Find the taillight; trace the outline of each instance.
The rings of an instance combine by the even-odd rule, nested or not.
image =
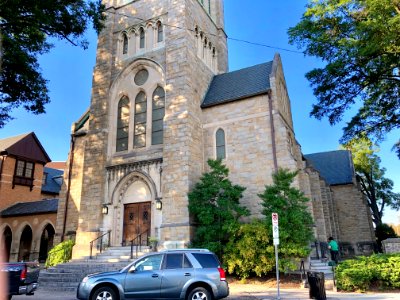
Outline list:
[[[28,266],[24,265],[21,271],[20,278],[21,281],[24,281],[26,279],[27,273],[27,267]]]
[[[218,268],[218,269],[220,276],[220,280],[222,281],[226,281],[226,277],[224,269],[220,268]]]

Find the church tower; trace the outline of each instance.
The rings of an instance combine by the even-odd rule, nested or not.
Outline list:
[[[65,239],[69,232],[77,235],[73,258],[88,255],[89,242],[108,231],[111,245],[127,244],[138,235],[154,236],[167,246],[171,243],[182,246],[190,240],[192,232],[189,218],[187,194],[204,170],[201,121],[202,117],[201,102],[214,75],[227,72],[227,48],[223,17],[223,1],[199,0],[110,0],[105,1],[107,18],[105,26],[98,38],[97,57],[93,73],[92,94],[89,112],[73,127],[73,139],[75,158],[69,160],[69,173],[70,184],[64,188],[64,196],[60,197],[57,225],[58,238]]]

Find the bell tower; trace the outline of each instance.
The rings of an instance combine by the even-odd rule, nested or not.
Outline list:
[[[204,170],[201,102],[214,75],[227,72],[227,43],[224,29],[223,0],[105,0],[107,18],[103,29],[98,38],[96,61],[93,73],[92,92],[87,129],[83,138],[82,154],[74,160],[75,168],[80,168],[82,175],[79,184],[71,176],[71,187],[80,186],[79,191],[70,191],[67,203],[61,198],[59,213],[64,214],[64,207],[74,206],[75,214],[65,213],[66,217],[58,217],[59,222],[66,222],[66,231],[76,232],[76,242],[73,257],[87,256],[89,242],[111,229],[111,239],[114,244],[122,244],[125,232],[123,228],[124,201],[137,201],[134,190],[128,184],[136,185],[135,180],[143,180],[140,185],[147,189],[145,201],[151,205],[151,235],[158,237],[161,245],[171,243],[188,243],[193,233],[189,215],[187,194]],[[162,211],[155,207],[162,200]],[[107,207],[108,214],[102,214],[102,207]],[[160,104],[155,99],[162,99],[164,103]]]

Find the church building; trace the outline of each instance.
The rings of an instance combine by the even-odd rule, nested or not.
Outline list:
[[[204,172],[208,172],[207,159],[221,158],[230,171],[230,181],[246,187],[241,203],[249,208],[253,217],[261,216],[261,201],[257,195],[263,191],[266,185],[272,184],[272,175],[279,167],[299,171],[295,184],[310,199],[309,208],[314,217],[316,238],[324,242],[332,235],[355,253],[363,252],[363,245],[373,243],[374,235],[369,209],[356,181],[350,153],[344,150],[305,156],[296,140],[290,105],[281,59],[278,53],[268,62],[228,73],[227,37],[224,28],[223,0],[132,0],[106,0],[107,18],[105,26],[98,38],[96,63],[93,72],[92,98],[89,109],[72,127],[71,146],[58,207],[56,241],[75,238],[73,258],[89,255],[91,241],[104,234],[112,246],[128,245],[136,236],[157,237],[162,248],[187,246],[195,232],[188,209],[188,193]]]

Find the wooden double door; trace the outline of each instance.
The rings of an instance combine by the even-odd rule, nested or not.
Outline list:
[[[150,235],[151,225],[151,202],[143,202],[139,203],[124,204],[124,211],[123,234],[123,244],[130,245],[131,241],[134,240],[134,245],[147,245],[148,239]],[[141,238],[137,237],[141,236]]]

